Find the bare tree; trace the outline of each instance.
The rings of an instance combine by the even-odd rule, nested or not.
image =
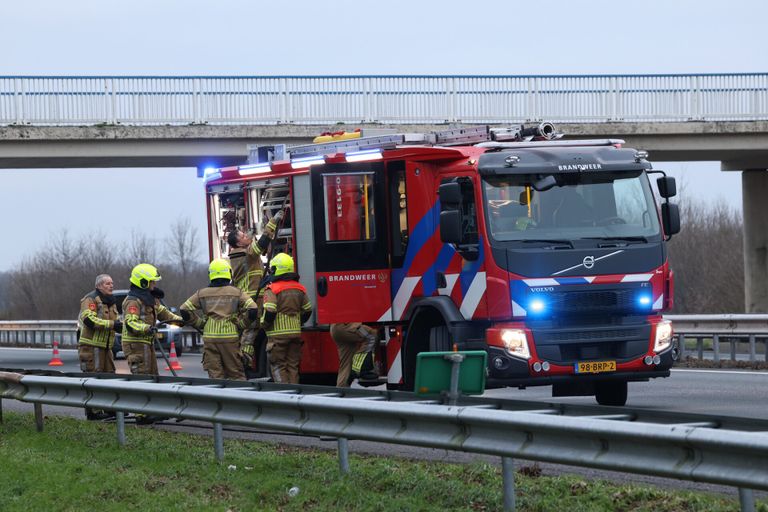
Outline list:
[[[185,283],[193,266],[196,261],[199,250],[198,243],[198,234],[190,219],[186,218],[178,218],[171,226],[171,232],[167,242],[167,248],[169,260],[179,268]]]
[[[157,261],[158,251],[156,240],[149,237],[146,233],[142,233],[132,230],[131,233],[131,238],[125,254],[124,263],[129,266],[132,266],[142,262],[149,263]]]

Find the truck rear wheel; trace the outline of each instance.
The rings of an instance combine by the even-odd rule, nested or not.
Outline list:
[[[607,381],[603,382],[597,382],[595,385],[595,392],[596,400],[600,405],[613,406],[623,406],[626,404],[628,393],[628,383],[625,381]]]

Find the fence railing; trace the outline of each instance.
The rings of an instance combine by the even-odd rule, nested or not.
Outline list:
[[[39,348],[47,348],[52,346],[54,340],[59,342],[59,348],[77,348],[76,334],[77,326],[77,321],[69,320],[35,321],[0,321],[0,346]],[[183,346],[191,349],[198,348],[202,345],[200,334],[192,328],[186,327],[182,330],[182,340]]]
[[[768,315],[719,314],[721,315],[664,315],[673,322],[674,330],[679,342],[681,357],[689,356],[701,359],[712,357],[718,363],[726,354],[731,360],[768,361]],[[58,340],[61,348],[76,348],[77,344],[75,336],[77,321],[0,321],[0,346],[31,347],[51,347],[53,340]],[[183,333],[184,347],[194,348],[200,344],[199,333],[191,328],[184,328]],[[690,342],[696,343],[691,350],[685,346]],[[724,351],[723,344],[728,348]]]
[[[716,120],[746,121],[768,119],[768,73],[732,74],[531,76],[0,76],[0,125],[70,125],[123,124],[127,125],[250,124],[405,123],[491,123],[539,121],[599,123],[614,122]]]
[[[646,421],[621,408],[600,408],[598,413],[563,416],[555,409],[534,402],[474,399],[450,406],[408,393],[358,392],[322,387],[235,382],[236,387],[227,387],[219,382],[201,380],[195,384],[181,379],[168,382],[151,382],[115,378],[24,375],[0,372],[0,397],[35,403],[38,429],[44,428],[40,403],[118,411],[118,442],[125,445],[124,412],[213,422],[217,457],[223,460],[222,425],[237,425],[310,435],[331,436],[344,440],[339,444],[342,472],[348,464],[346,440],[352,439],[445,449],[500,456],[504,462],[505,510],[514,508],[514,486],[511,476],[512,458],[572,465],[739,487],[744,511],[753,500],[751,489],[768,490],[768,438],[766,422],[756,421],[744,429],[706,416],[692,421],[691,415],[657,414],[657,422]]]
[[[759,360],[768,361],[768,315],[762,314],[721,314],[717,315],[667,315],[666,318],[672,321],[675,333],[677,337],[682,359],[687,356],[702,359],[711,357],[715,362],[719,362],[725,354],[732,361],[745,360],[753,363]],[[686,346],[689,340],[693,340],[695,345],[691,351]],[[722,349],[723,343],[727,348],[726,352]]]

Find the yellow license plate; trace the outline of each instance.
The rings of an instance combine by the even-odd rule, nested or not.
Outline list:
[[[580,362],[576,363],[575,367],[576,373],[595,373],[612,372],[616,371],[616,361],[597,361],[595,362]]]

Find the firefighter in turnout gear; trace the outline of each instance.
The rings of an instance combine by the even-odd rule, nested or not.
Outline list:
[[[273,379],[276,383],[298,383],[302,344],[301,333],[301,325],[308,320],[312,312],[312,305],[303,286],[298,282],[299,277],[294,271],[294,262],[292,257],[284,253],[279,253],[270,262],[270,270],[274,276],[270,284],[265,287],[262,325],[267,337],[267,345],[266,349]]]
[[[156,321],[182,323],[182,318],[168,310],[152,292],[155,288],[156,284],[161,278],[156,268],[149,264],[139,264],[133,268],[130,278],[131,287],[128,294],[123,303],[124,322],[122,336],[123,349],[132,374],[143,374],[158,375],[154,343],[157,330]]]
[[[185,322],[193,324],[197,328],[203,330],[204,351],[203,358],[203,368],[207,371],[210,378],[219,379],[245,380],[239,337],[240,319],[245,317],[250,323],[258,318],[258,310],[255,302],[244,292],[231,284],[232,270],[229,262],[224,259],[214,259],[209,266],[209,286],[198,291],[189,298],[180,308],[181,314]],[[202,318],[197,315],[197,310],[203,314]]]
[[[353,379],[358,378],[362,381],[378,381],[378,374],[374,371],[373,358],[373,353],[377,340],[377,330],[359,322],[331,324],[330,334],[337,346],[339,357],[339,368],[336,387],[348,387]]]
[[[92,373],[115,373],[115,368],[112,351],[116,332],[120,332],[122,328],[113,294],[113,280],[108,274],[101,274],[96,277],[95,289],[81,299],[78,321],[78,353],[81,371]],[[91,420],[104,419],[115,414],[86,408],[86,417]]]
[[[255,303],[260,307],[263,294],[263,290],[260,286],[264,273],[264,265],[260,257],[266,253],[267,248],[275,236],[277,227],[281,222],[284,214],[282,210],[277,212],[265,227],[262,235],[257,239],[241,230],[235,230],[229,233],[227,240],[230,247],[229,257],[232,268],[232,284],[252,298]],[[245,326],[240,340],[241,350],[251,365],[256,354],[260,353],[260,347],[256,347],[256,335],[259,329],[259,320],[258,315],[255,321],[244,320]]]

